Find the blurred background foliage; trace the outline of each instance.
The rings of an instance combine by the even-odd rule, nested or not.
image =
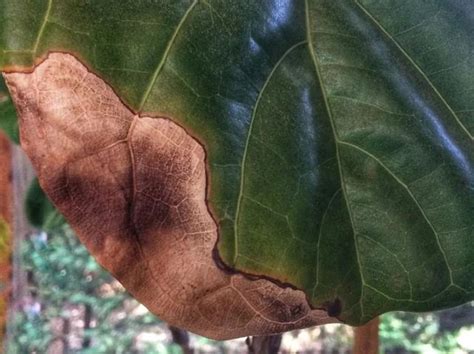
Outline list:
[[[19,138],[18,125],[16,117],[16,111],[14,106],[9,95],[6,85],[2,76],[0,74],[0,129],[14,142],[18,144],[19,142]]]
[[[67,225],[62,223],[53,223],[51,218],[47,219],[53,227],[47,231],[39,230],[29,235],[23,244],[21,251],[28,282],[28,295],[23,299],[21,309],[10,321],[15,339],[9,343],[8,353],[149,353],[182,353],[183,349],[174,342],[170,329],[131,297],[116,280],[98,265],[81,244]],[[441,312],[424,314],[390,313],[382,316],[380,330],[381,352],[386,353],[474,353],[474,308],[471,303],[461,307]],[[341,325],[330,325],[286,333],[283,337],[281,353],[350,353],[352,338],[352,328]],[[246,347],[243,339],[223,342],[217,342],[190,334],[190,345],[196,353],[246,353]]]

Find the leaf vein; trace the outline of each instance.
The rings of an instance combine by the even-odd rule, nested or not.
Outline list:
[[[256,102],[253,109],[251,117],[243,154],[242,159],[242,164],[240,180],[240,185],[239,194],[237,198],[237,204],[235,216],[234,220],[235,224],[234,229],[234,264],[236,263],[238,252],[238,224],[240,215],[241,207],[241,203],[243,198],[245,169],[248,152],[248,149],[258,108],[259,108],[259,104],[266,89],[274,74],[286,57],[294,50],[300,46],[307,43],[307,41],[302,41],[295,44],[288,49],[276,63],[273,68],[269,74],[260,91],[257,97]]]
[[[52,8],[53,0],[48,0],[48,3],[44,18],[40,28],[32,51],[33,53],[33,58],[37,53],[37,51],[39,47],[40,42],[43,36],[46,25],[48,22]]]
[[[365,282],[357,243],[355,227],[352,213],[349,202],[348,203],[347,193],[344,182],[344,176],[340,157],[339,148],[336,142],[339,140],[329,104],[327,94],[322,81],[322,76],[320,70],[320,65],[315,52],[312,41],[311,30],[310,32],[309,7],[308,0],[305,0],[305,9],[306,19],[305,23],[308,42],[308,47],[315,69],[316,76],[318,80],[330,123],[334,137],[335,142],[336,156],[338,164],[340,183],[347,209],[353,232],[353,238],[357,262],[362,284],[365,284]],[[361,300],[360,302],[361,306],[361,316],[364,317],[364,311]],[[360,300],[363,298],[363,286],[361,286]]]
[[[409,187],[394,174],[382,161],[372,154],[364,149],[353,144],[343,141],[338,141],[338,144],[344,145],[352,148],[357,150],[361,152],[376,162],[390,175],[394,178],[394,180],[404,188],[417,207],[421,213],[423,217],[432,231],[435,237],[438,246],[443,256],[443,258],[449,273],[450,283],[454,284],[452,272],[451,268],[450,268],[446,253],[443,247],[442,247],[439,235],[434,226],[427,216],[425,211],[412,192]]]
[[[167,44],[165,51],[153,74],[141,100],[139,106],[139,111],[142,111],[147,100],[167,60],[174,43],[179,33],[190,14],[197,4],[198,4],[199,0],[194,0],[189,7],[181,19],[171,37]]]
[[[426,74],[421,68],[415,61],[395,39],[367,9],[357,0],[353,0],[354,2],[362,11],[380,30],[398,49],[409,61],[413,66],[421,75],[439,98],[452,115],[456,121],[462,129],[468,136],[472,140],[474,140],[474,137],[462,122],[456,113]]]

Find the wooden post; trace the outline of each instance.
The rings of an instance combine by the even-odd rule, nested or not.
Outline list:
[[[379,318],[377,317],[365,325],[360,327],[355,328],[354,335],[353,354],[379,354]]]
[[[12,186],[11,146],[9,141],[4,134],[0,131],[0,347],[4,345],[4,341],[7,321],[7,314],[9,306],[9,302],[11,287],[11,255],[12,243],[11,239],[12,233],[12,215],[13,211]]]

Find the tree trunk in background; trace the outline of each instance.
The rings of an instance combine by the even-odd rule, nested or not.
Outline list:
[[[194,352],[193,348],[190,345],[190,340],[189,335],[187,331],[170,325],[168,325],[168,327],[171,333],[172,337],[174,343],[180,346],[184,354],[193,354]]]
[[[82,346],[83,349],[88,349],[91,345],[91,337],[86,332],[91,328],[91,324],[93,316],[93,310],[91,305],[86,303],[84,311],[84,332],[85,332],[83,341]]]
[[[63,353],[65,354],[69,353],[69,336],[71,328],[71,323],[70,319],[66,318],[64,318],[63,321],[63,329],[62,327],[63,334],[62,332]]]
[[[281,335],[250,337],[246,338],[246,343],[248,347],[248,354],[277,354],[280,348],[281,343],[282,339],[282,335]]]
[[[27,293],[27,276],[26,272],[21,265],[21,256],[20,252],[21,245],[26,238],[33,230],[28,221],[25,212],[25,205],[26,195],[34,177],[34,173],[30,162],[21,148],[17,145],[12,145],[12,163],[13,171],[12,180],[13,190],[14,212],[13,229],[14,233],[13,244],[13,293],[18,306]]]
[[[19,146],[10,144],[10,150],[11,154],[9,166],[10,166],[11,194],[11,213],[12,217],[11,224],[11,244],[13,253],[11,259],[12,272],[11,273],[11,295],[8,310],[8,315],[11,319],[16,312],[22,310],[22,305],[28,290],[27,283],[27,274],[25,270],[21,265],[21,260],[20,247],[25,238],[32,230],[26,218],[24,205],[27,191],[33,179],[34,175],[33,170],[29,161]],[[7,327],[6,342],[16,334],[11,332],[11,328]],[[0,167],[0,173],[3,173],[3,167]],[[3,159],[3,150],[0,154]],[[0,199],[3,195],[4,194],[0,194]]]
[[[171,337],[173,338],[173,342],[176,344],[180,346],[183,351],[184,354],[193,354],[194,350],[189,343],[189,333],[183,329],[176,327],[168,325],[168,327],[171,333]]]
[[[377,317],[365,325],[354,329],[354,335],[353,354],[375,354],[379,353],[379,318]]]
[[[0,349],[2,345],[3,347],[7,321],[7,314],[11,289],[11,253],[12,243],[11,239],[12,231],[12,206],[13,202],[12,195],[12,177],[11,154],[11,148],[10,143],[3,133],[0,132]]]

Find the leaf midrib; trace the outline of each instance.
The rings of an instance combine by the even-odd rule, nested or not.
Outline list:
[[[361,318],[364,317],[364,310],[362,305],[363,291],[365,283],[358,247],[353,217],[347,196],[347,192],[345,184],[338,143],[339,139],[337,133],[331,109],[329,105],[327,94],[322,80],[322,76],[320,70],[320,65],[315,52],[313,45],[310,24],[310,14],[308,0],[305,0],[305,21],[306,35],[308,43],[308,47],[314,67],[316,76],[320,86],[321,92],[330,123],[335,143],[336,158],[338,166],[341,189],[347,209],[351,225],[356,256],[362,286],[361,287],[359,300],[361,312]]]

